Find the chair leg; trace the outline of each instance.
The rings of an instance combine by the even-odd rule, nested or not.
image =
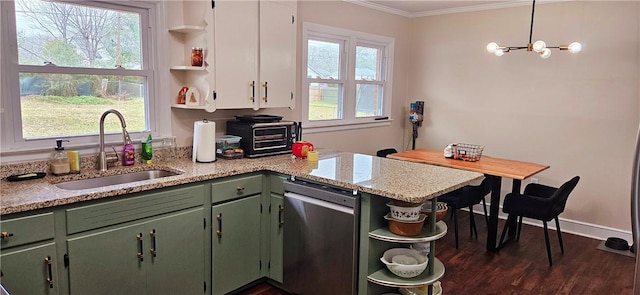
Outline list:
[[[486,203],[484,198],[482,198],[482,202],[484,214],[485,220],[487,226],[488,228],[489,220],[489,219],[486,207]]]
[[[455,240],[456,248],[457,250],[459,246],[458,243],[458,227],[457,208],[453,208],[454,227]]]
[[[546,246],[547,254],[550,268],[552,265],[552,261],[549,238],[548,233],[547,221],[543,221],[544,230]]]
[[[559,221],[557,216],[555,219],[557,233],[561,250],[561,253],[564,253],[563,244],[563,242],[561,234],[560,226]]]
[[[470,230],[470,236],[473,238],[475,231],[475,237],[477,240],[478,236],[475,222],[474,215],[472,208],[472,206],[469,206],[469,210]]]
[[[518,218],[518,223],[516,233],[516,240],[520,241],[519,240],[519,239],[521,231],[522,224],[523,218],[524,217],[520,216]]]

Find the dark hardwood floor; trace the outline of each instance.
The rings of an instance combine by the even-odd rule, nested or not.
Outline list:
[[[456,250],[453,232],[453,222],[447,217],[446,221],[449,226],[449,231],[446,236],[437,242],[436,255],[445,265],[446,272],[441,281],[445,295],[490,294],[612,294],[618,295],[633,294],[634,262],[633,258],[596,249],[601,241],[562,232],[565,253],[561,255],[556,233],[550,230],[550,236],[553,266],[549,267],[547,260],[543,231],[541,227],[523,225],[520,241],[512,241],[495,254],[485,250],[486,226],[482,215],[475,215],[479,238],[475,239],[469,237],[468,213],[462,210],[459,215],[460,233],[460,247]],[[266,284],[262,284],[242,293],[244,295],[280,295],[284,293]],[[504,221],[500,220],[499,231],[503,227]]]

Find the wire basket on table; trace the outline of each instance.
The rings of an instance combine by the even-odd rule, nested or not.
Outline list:
[[[480,145],[460,143],[453,143],[452,146],[452,150],[453,158],[466,161],[471,161],[471,162],[479,160],[482,154],[485,145]]]

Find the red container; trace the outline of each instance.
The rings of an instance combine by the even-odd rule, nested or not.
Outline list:
[[[292,154],[299,158],[306,158],[309,151],[313,151],[314,147],[312,143],[304,141],[298,141],[294,143],[292,147]]]

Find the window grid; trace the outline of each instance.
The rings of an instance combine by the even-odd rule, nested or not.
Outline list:
[[[344,42],[344,49],[340,51],[341,67],[340,71],[342,79],[321,79],[307,76],[303,80],[303,100],[302,104],[303,120],[309,127],[336,126],[343,125],[358,124],[371,121],[376,118],[385,116],[389,117],[389,110],[391,99],[390,93],[389,64],[387,57],[393,49],[393,39],[385,37],[313,24],[305,23],[303,46],[305,59],[303,66],[308,67],[310,63],[309,46],[308,42],[318,41],[333,42]],[[333,113],[337,116],[328,118],[319,115],[317,101],[318,84],[328,85],[340,85],[340,90],[335,107],[338,111]],[[356,50],[364,50],[370,53],[375,52],[375,58],[367,61],[368,75],[355,76],[363,69],[355,70],[358,65]],[[325,88],[325,92],[331,89]]]
[[[17,37],[17,27],[15,11],[15,1],[2,1],[0,8],[3,21],[2,27],[3,45],[3,79],[2,83],[6,94],[2,101],[3,107],[3,152],[37,149],[55,138],[64,137],[71,138],[76,145],[88,144],[94,141],[98,131],[93,134],[79,133],[27,138],[23,136],[22,108],[20,99],[21,91],[18,86],[20,76],[25,74],[52,75],[80,75],[90,77],[110,76],[115,77],[130,77],[142,82],[138,89],[144,100],[143,106],[140,110],[143,114],[142,124],[136,127],[128,126],[136,131],[145,131],[154,130],[155,119],[151,118],[157,110],[154,102],[150,99],[155,93],[155,75],[150,44],[155,38],[151,36],[153,23],[152,18],[154,5],[143,4],[138,6],[127,3],[112,4],[103,2],[83,2],[82,5],[86,7],[119,11],[134,16],[139,20],[140,56],[138,69],[135,68],[127,69],[114,64],[113,68],[59,65],[52,64],[48,65],[18,64]],[[121,134],[107,135],[108,138],[120,138]],[[96,127],[99,116],[94,120]],[[70,113],[69,116],[75,116],[79,115]],[[130,125],[129,120],[126,125]]]

